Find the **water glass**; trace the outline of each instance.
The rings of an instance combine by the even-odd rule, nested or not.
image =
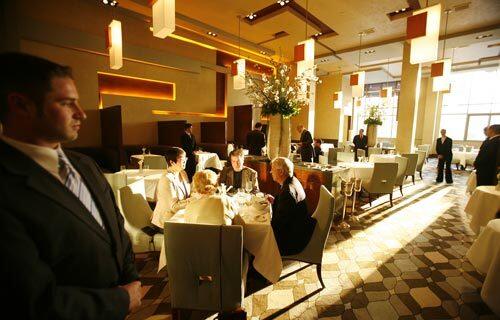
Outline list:
[[[126,169],[126,166],[124,165],[120,165],[120,172],[123,171],[127,170]]]

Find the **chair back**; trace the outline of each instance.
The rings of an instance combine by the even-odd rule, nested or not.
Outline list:
[[[416,152],[418,156],[416,168],[417,173],[422,171],[426,156],[427,156],[427,152],[425,151],[420,151],[420,150]]]
[[[363,149],[357,149],[356,152],[357,157],[363,157],[367,156],[365,154],[365,150]]]
[[[163,156],[151,156],[145,155],[144,158],[143,166],[145,165],[149,166],[149,169],[167,169],[168,165],[165,157]]]
[[[230,143],[227,146],[227,156],[230,161],[229,157],[229,155],[234,149],[234,144]]]
[[[127,177],[125,173],[121,172],[118,172],[114,173],[104,173],[104,175],[114,193],[116,198],[119,189],[127,185]]]
[[[319,154],[319,159],[318,163],[321,164],[328,164],[328,156],[320,155]]]
[[[402,156],[408,158],[408,162],[406,172],[405,174],[406,176],[411,175],[415,175],[416,167],[417,167],[418,155],[417,153],[411,153],[407,154],[402,154]]]
[[[166,222],[164,226],[165,234],[165,248],[172,308],[213,311],[232,311],[241,306],[244,297],[243,268],[243,229],[240,225],[222,226],[182,223]]]
[[[149,226],[152,214],[152,211],[146,199],[145,190],[144,179],[141,179],[133,183],[119,189],[118,203],[125,219],[125,228],[130,227],[138,229],[141,229],[146,226]]]
[[[392,193],[394,187],[398,169],[398,163],[374,163],[374,169],[372,177],[365,185],[365,189],[370,193],[381,194]]]
[[[408,158],[399,156],[396,156],[395,161],[398,165],[397,173],[395,183],[396,186],[400,186],[403,185],[404,180],[407,166],[408,162]]]
[[[381,148],[369,147],[368,150],[368,155],[377,154],[382,154],[382,150]]]
[[[472,150],[472,146],[466,146],[465,149],[466,152],[471,152]]]
[[[354,152],[337,152],[337,161],[344,162],[354,162]]]
[[[328,164],[330,164],[336,166],[338,161],[338,153],[343,151],[343,149],[341,148],[330,148],[328,152]]]

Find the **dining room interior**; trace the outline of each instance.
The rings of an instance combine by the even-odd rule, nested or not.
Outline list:
[[[140,286],[140,301],[132,308],[132,293],[123,289],[131,307],[115,316],[96,313],[94,319],[497,319],[500,312],[500,0],[236,0],[43,0],[0,1],[0,60],[32,63],[30,56],[71,72],[49,74],[48,92],[56,87],[53,78],[70,78],[78,92],[77,137],[63,140],[52,149],[63,150],[86,186],[92,204],[87,213],[101,212],[108,241],[123,230]],[[77,244],[66,240],[69,249],[59,257],[50,247],[55,244],[46,232],[37,233],[38,224],[51,223],[53,204],[39,207],[37,215],[51,217],[32,224],[8,199],[21,182],[9,173],[14,152],[26,153],[37,170],[48,170],[26,146],[37,141],[15,133],[16,119],[25,128],[27,116],[13,97],[32,94],[16,91],[18,83],[36,83],[37,77],[6,74],[0,89],[0,191],[2,221],[21,225],[31,243],[19,251],[9,250],[1,269],[21,280],[26,270],[7,267],[10,260],[19,267],[30,253],[47,274],[35,281],[92,290],[126,286],[127,282],[82,280],[79,269],[67,277],[65,260]],[[71,301],[61,314],[43,292],[22,281],[10,283],[8,303],[16,304],[20,319],[93,319],[90,313],[73,311]],[[106,182],[105,187],[84,175],[72,154],[96,164],[96,174]],[[26,241],[1,229],[3,243],[17,242],[20,249]],[[49,233],[70,234],[77,229],[54,224]],[[116,209],[119,225],[115,231],[104,212]],[[117,301],[95,292],[107,309],[114,309]],[[60,187],[72,189],[58,162]],[[109,188],[113,205],[96,199]],[[50,114],[42,113],[33,121],[41,121]],[[104,267],[97,260],[94,267],[101,272]],[[19,208],[33,206],[18,200]],[[83,199],[77,194],[65,202]]]

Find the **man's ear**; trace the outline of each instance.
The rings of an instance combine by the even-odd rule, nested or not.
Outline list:
[[[24,116],[33,115],[36,113],[36,108],[32,100],[28,99],[25,95],[15,92],[7,94],[7,98],[8,106],[10,112],[20,115],[26,115]]]

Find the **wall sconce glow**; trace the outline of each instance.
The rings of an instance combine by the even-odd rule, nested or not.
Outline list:
[[[246,64],[246,60],[241,58],[233,62],[231,69],[233,77],[233,88],[236,90],[240,90],[245,88],[245,78]]]
[[[163,39],[175,31],[175,0],[156,0],[152,7],[153,31],[153,35]]]
[[[123,65],[122,48],[122,37],[121,22],[116,20],[112,20],[108,27],[107,32],[107,45],[109,54],[110,62],[110,68],[116,70],[120,69]]]
[[[444,60],[437,61],[431,65],[431,76],[433,80],[433,92],[441,92],[445,91],[446,92],[450,90],[451,82],[451,59],[442,59]]]
[[[360,98],[363,97],[364,93],[365,77],[365,73],[364,71],[360,71],[358,72],[354,72],[354,73],[350,75],[350,85],[352,89],[352,96],[356,98]]]
[[[341,109],[342,107],[343,95],[342,91],[336,91],[338,92],[334,92],[333,98],[334,102],[334,109]]]
[[[315,43],[314,39],[309,39],[304,41],[300,42],[295,46],[294,53],[294,57],[297,64],[297,77],[303,74],[306,76],[314,76],[314,67]]]
[[[407,19],[407,40],[411,40],[410,64],[416,64],[434,61],[438,59],[438,48],[440,24],[441,12],[441,3],[421,10],[414,11],[412,16]]]

